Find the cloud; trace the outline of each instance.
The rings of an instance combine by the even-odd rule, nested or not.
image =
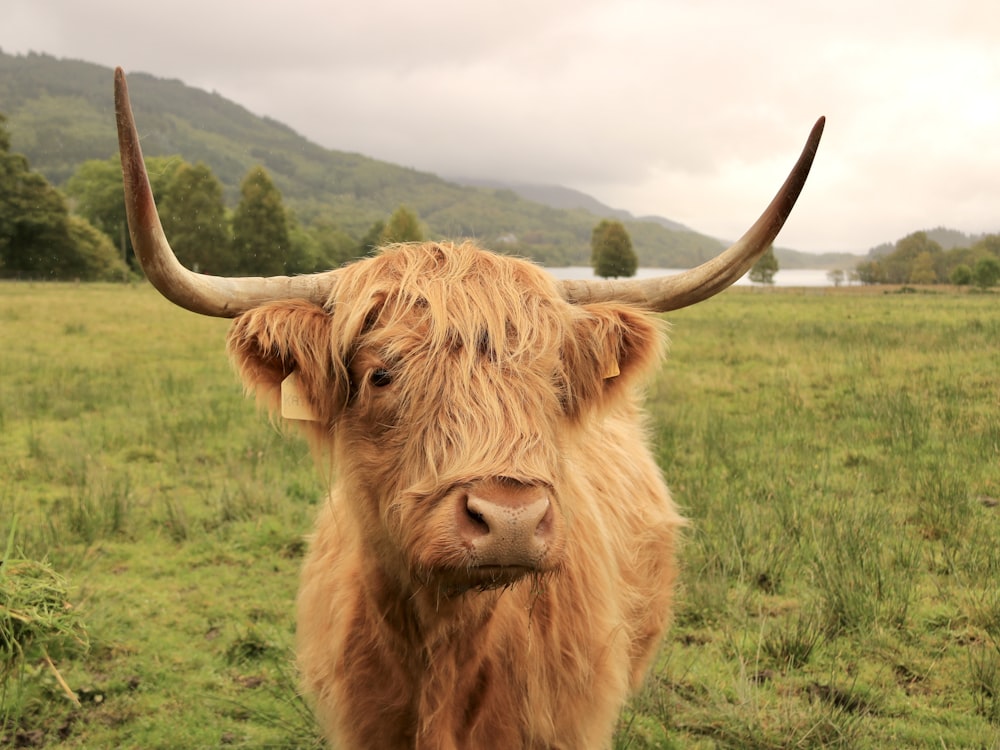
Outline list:
[[[788,0],[707,0],[699,4],[668,0],[513,0],[477,2],[430,0],[417,5],[387,0],[353,4],[296,0],[253,6],[231,0],[209,3],[186,0],[142,7],[122,0],[8,0],[0,45],[7,52],[37,51],[154,73],[218,92],[256,112],[280,120],[323,146],[357,152],[441,174],[563,184],[635,213],[659,213],[721,238],[734,238],[752,221],[781,183],[817,115],[828,115],[827,131],[809,184],[779,243],[808,250],[845,249],[859,251],[918,229],[944,224],[968,231],[1000,231],[999,202],[1000,63],[992,36],[1000,24],[1000,4],[984,0],[842,1],[825,7]]]

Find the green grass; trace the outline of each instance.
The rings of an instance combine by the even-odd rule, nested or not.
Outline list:
[[[1000,299],[997,295],[915,294],[737,289],[701,306],[672,313],[671,356],[649,388],[655,448],[676,498],[693,522],[685,545],[676,620],[647,686],[622,716],[617,748],[1000,748],[1000,376]],[[45,561],[68,582],[68,598],[86,631],[89,649],[52,649],[50,669],[37,642],[27,647],[18,685],[6,692],[0,743],[59,748],[308,747],[317,740],[306,706],[296,697],[291,659],[298,566],[321,486],[303,442],[281,434],[246,401],[223,353],[226,323],[177,311],[145,286],[0,284],[0,540],[16,522],[16,557]],[[76,706],[58,682],[57,672],[80,699]]]

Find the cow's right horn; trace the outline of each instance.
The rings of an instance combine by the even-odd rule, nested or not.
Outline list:
[[[126,210],[132,243],[140,263],[148,279],[163,296],[187,310],[215,317],[234,317],[267,302],[285,299],[307,299],[321,306],[329,302],[336,280],[336,271],[301,276],[249,277],[226,278],[192,272],[180,264],[167,241],[157,212],[144,163],[130,102],[124,72],[118,67],[115,72],[115,106],[125,193]]]

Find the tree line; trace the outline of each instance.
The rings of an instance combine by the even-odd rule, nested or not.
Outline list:
[[[329,221],[319,220],[305,227],[285,205],[267,170],[260,165],[251,169],[241,182],[239,201],[231,211],[225,204],[222,183],[205,163],[191,164],[177,157],[154,157],[147,159],[147,168],[164,229],[179,260],[189,268],[214,275],[279,275],[325,271],[371,253],[375,247],[390,242],[423,240],[424,230],[417,214],[403,205],[385,220],[374,223],[364,237],[356,239]],[[56,189],[39,173],[32,171],[24,154],[12,153],[4,116],[0,114],[0,278],[109,280],[124,278],[139,270],[127,229],[121,170],[118,157],[83,162],[68,180],[63,191]]]
[[[1000,235],[986,235],[968,247],[957,247],[947,250],[921,230],[911,234],[898,241],[892,251],[858,264],[855,270],[857,280],[864,284],[940,284],[973,285],[982,288],[992,287],[1000,281]]]

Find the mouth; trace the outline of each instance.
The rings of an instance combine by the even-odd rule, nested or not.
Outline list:
[[[441,571],[436,576],[440,591],[447,596],[457,596],[471,591],[485,592],[509,587],[530,576],[540,576],[542,571],[526,566],[481,565]]]

